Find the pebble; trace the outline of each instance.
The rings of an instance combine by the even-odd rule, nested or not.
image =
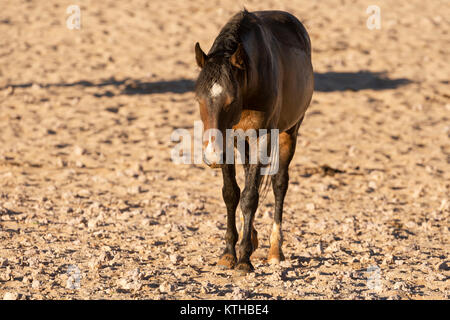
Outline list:
[[[16,293],[6,292],[4,295],[3,300],[17,300],[19,297],[20,296]]]
[[[86,150],[79,146],[75,146],[74,149],[74,155],[79,156],[80,156],[86,153]]]
[[[395,264],[398,265],[403,265],[404,261],[402,260],[395,260]]]
[[[450,271],[450,261],[446,261],[442,263],[441,263],[438,268],[440,270],[446,271]]]
[[[4,281],[8,281],[12,279],[12,273],[10,267],[7,267],[5,271],[1,273],[0,274],[0,280]]]
[[[85,165],[82,161],[78,160],[75,162],[75,166],[78,168],[84,168],[85,166]]]
[[[174,286],[172,284],[165,282],[166,283],[161,283],[159,287],[160,292],[163,293],[169,293],[173,291],[174,290]]]
[[[97,218],[93,218],[95,219],[91,219],[89,220],[87,226],[88,224],[88,229],[95,229],[99,224],[99,222]]]
[[[0,267],[6,267],[8,264],[8,259],[6,258],[0,258]]]
[[[129,187],[128,189],[128,193],[132,195],[135,195],[143,192],[143,190],[141,186],[140,185],[136,185],[136,186]]]
[[[314,203],[310,203],[306,204],[306,209],[309,211],[314,211],[315,209],[315,207]]]
[[[377,185],[375,181],[369,181],[368,186],[370,188],[374,190],[378,189],[377,188]]]
[[[89,190],[85,189],[82,189],[77,192],[77,195],[82,198],[89,198],[91,196],[91,192]]]
[[[394,283],[393,289],[396,290],[406,291],[408,289],[406,284],[403,282],[398,282]]]
[[[121,289],[125,289],[126,290],[130,289],[128,281],[126,278],[122,278],[118,280],[117,279],[117,284]]]
[[[144,274],[141,272],[139,268],[135,268],[137,269],[132,270],[129,275],[133,281],[137,282],[143,279],[144,278]]]
[[[245,291],[238,287],[235,287],[233,290],[232,295],[232,299],[235,300],[242,300],[248,297],[248,292]]]
[[[182,257],[177,254],[171,254],[169,257],[170,261],[174,264],[176,264],[182,261],[183,261],[183,257]]]
[[[38,289],[40,286],[40,282],[37,280],[33,280],[32,285],[31,285],[33,289]]]

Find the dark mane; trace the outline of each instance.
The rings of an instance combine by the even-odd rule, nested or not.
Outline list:
[[[242,42],[242,36],[246,34],[250,30],[251,26],[251,21],[257,19],[256,16],[244,9],[244,10],[234,15],[226,25],[224,26],[215,40],[208,54],[208,57],[211,57],[219,55],[226,57],[230,57],[236,50],[238,46],[238,44]]]

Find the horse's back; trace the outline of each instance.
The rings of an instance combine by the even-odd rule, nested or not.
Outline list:
[[[285,131],[295,125],[304,115],[309,105],[312,95],[314,84],[312,63],[311,62],[311,46],[309,37],[307,31],[298,19],[294,16],[286,12],[280,11],[259,11],[254,13],[261,21],[270,34],[272,34],[272,39],[278,43],[277,58],[283,71],[281,108],[279,116],[278,127],[281,131]]]
[[[256,11],[254,13],[272,33],[278,41],[284,45],[304,50],[309,56],[311,51],[310,39],[308,34],[302,23],[294,16],[288,12],[280,11]]]

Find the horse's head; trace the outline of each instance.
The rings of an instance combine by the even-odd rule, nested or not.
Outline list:
[[[245,66],[244,60],[245,52],[240,43],[234,53],[230,54],[213,54],[209,56],[205,54],[197,43],[195,47],[196,60],[198,65],[202,69],[197,80],[195,90],[196,98],[199,103],[201,120],[203,122],[205,133],[203,144],[204,150],[203,156],[205,163],[211,167],[220,167],[225,161],[226,129],[232,129],[233,125],[239,122],[241,116],[243,96],[242,98],[243,79]],[[223,139],[216,139],[218,135]]]

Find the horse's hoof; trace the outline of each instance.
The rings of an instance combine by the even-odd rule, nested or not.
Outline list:
[[[268,258],[267,260],[269,264],[274,265],[278,265],[280,262],[285,260],[285,258],[281,250],[271,250],[269,253]]]
[[[235,270],[240,274],[244,275],[254,271],[254,268],[250,262],[239,262],[236,267]]]
[[[237,260],[236,257],[229,253],[225,253],[227,254],[222,255],[217,264],[218,267],[224,269],[233,269],[235,265]]]

